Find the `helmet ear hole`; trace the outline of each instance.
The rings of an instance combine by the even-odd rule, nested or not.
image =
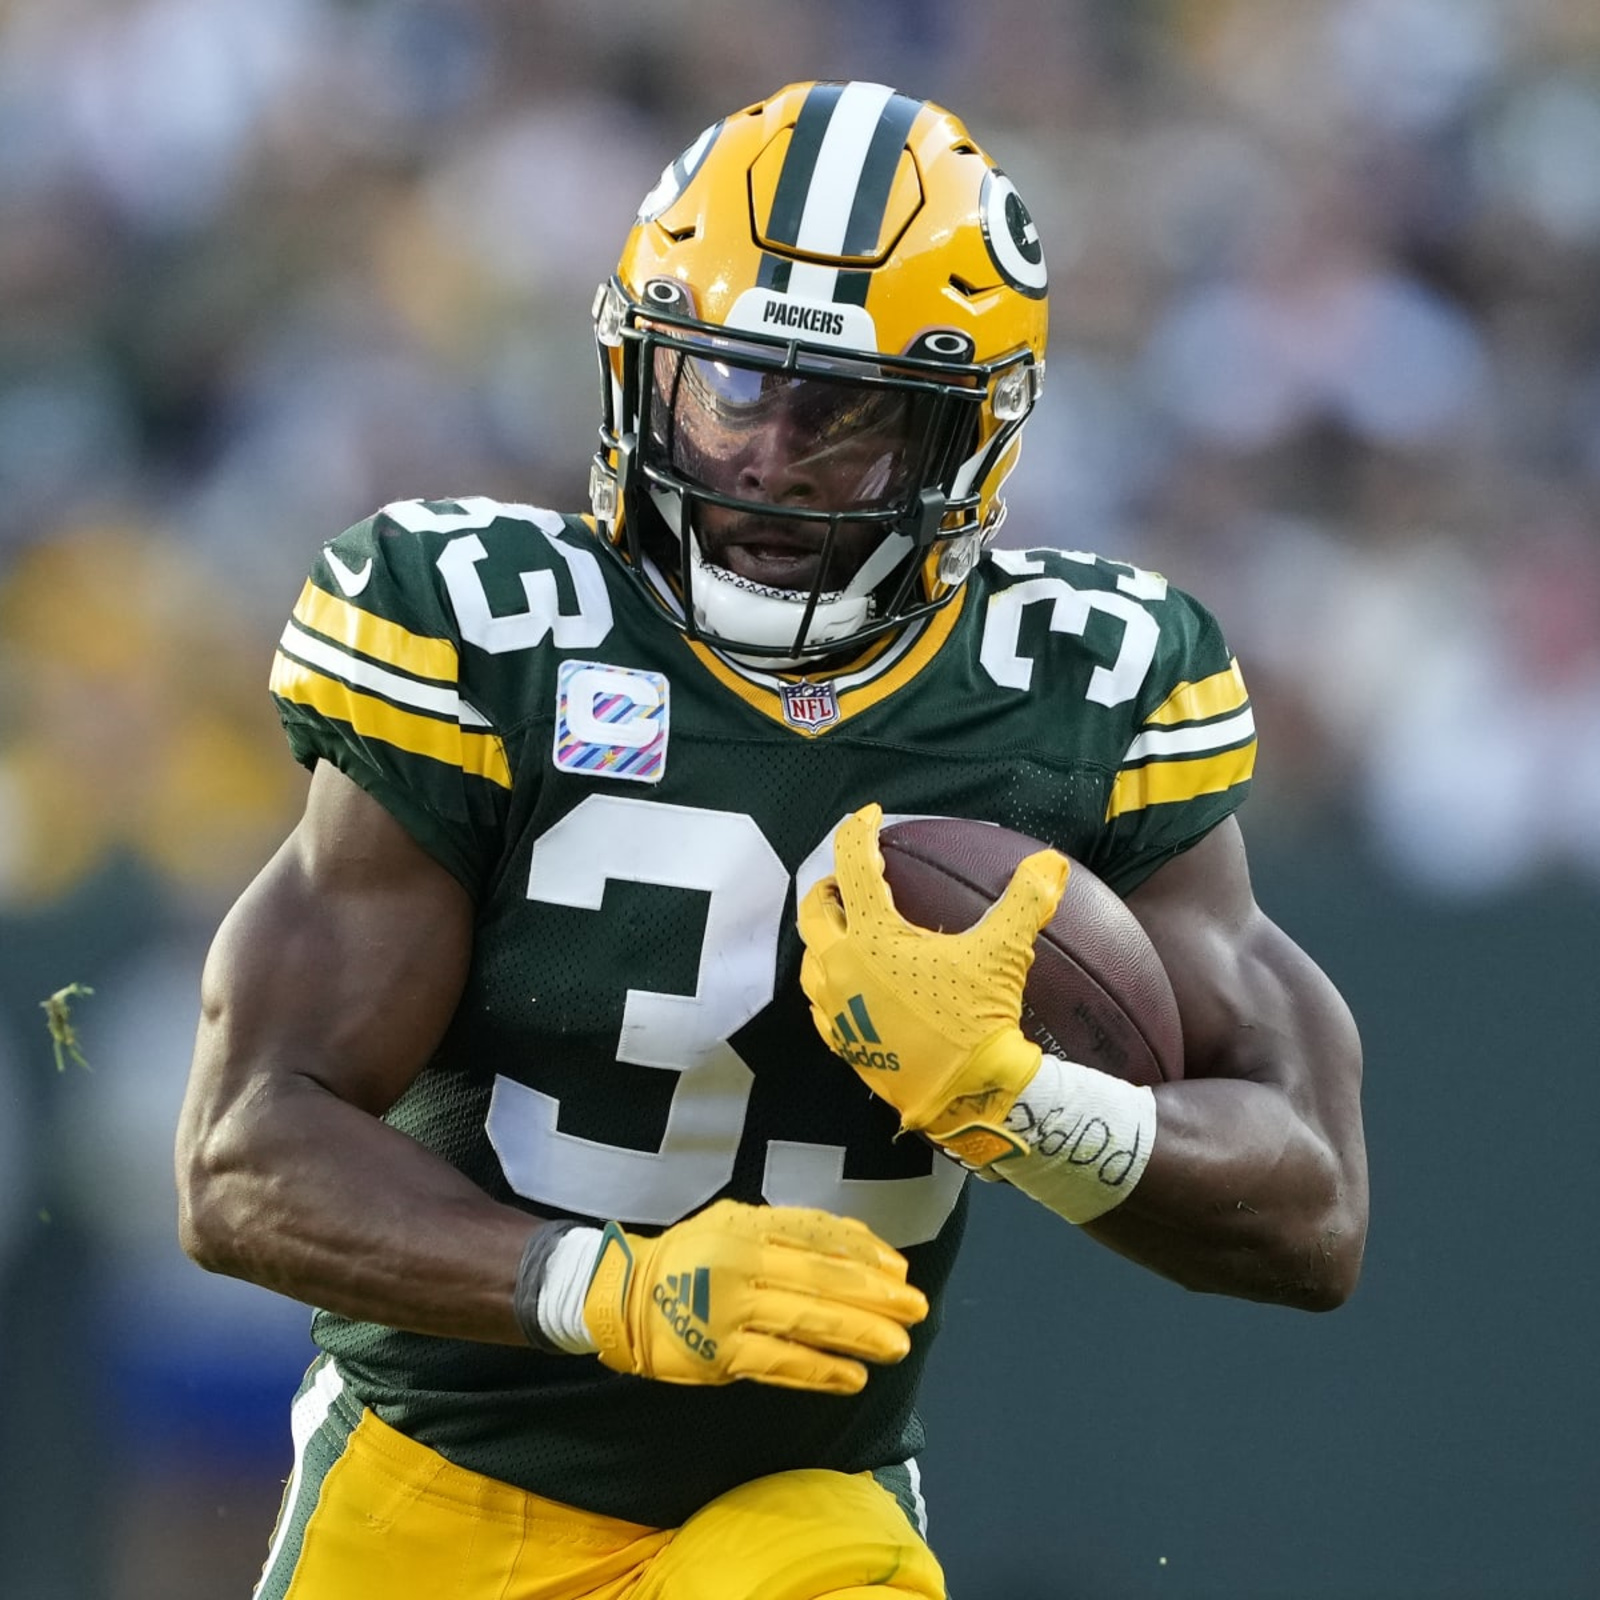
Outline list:
[[[955,328],[935,328],[921,332],[903,354],[911,358],[965,365],[974,360],[975,348],[973,337],[963,330]]]
[[[642,299],[655,308],[668,312],[675,311],[688,313],[692,310],[690,297],[685,287],[675,279],[656,277],[647,281],[643,288]]]

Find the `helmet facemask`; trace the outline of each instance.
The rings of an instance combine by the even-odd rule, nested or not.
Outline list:
[[[620,355],[622,428],[605,427],[598,464],[615,462],[615,491],[599,472],[600,493],[626,505],[622,549],[652,581],[659,600],[667,583],[689,636],[771,668],[800,665],[862,644],[942,604],[925,592],[929,567],[965,570],[992,529],[980,523],[981,487],[1019,428],[1033,394],[1030,365],[1021,359],[995,369],[910,356],[890,361],[726,331],[625,303],[614,283],[600,292],[616,301],[614,354]],[[980,413],[998,387],[1016,394],[1018,414],[979,450]]]
[[[867,638],[904,614],[921,559],[943,534],[952,464],[977,435],[976,399],[866,361],[718,337],[693,340],[651,328],[643,337],[639,469],[649,501],[679,541],[678,590],[698,636],[782,664]]]

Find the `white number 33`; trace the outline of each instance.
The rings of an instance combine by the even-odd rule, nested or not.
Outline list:
[[[627,990],[617,1060],[678,1074],[661,1146],[649,1152],[613,1146],[560,1131],[558,1099],[501,1074],[497,1078],[488,1115],[488,1134],[512,1189],[531,1202],[601,1219],[667,1225],[707,1204],[731,1180],[754,1076],[728,1040],[770,1002],[776,990],[779,938],[791,880],[775,850],[749,815],[599,794],[586,799],[535,842],[527,891],[533,901],[601,912],[607,880],[693,889],[710,897],[694,994]],[[812,1206],[859,1218],[893,1246],[902,1247],[933,1239],[953,1208],[965,1177],[959,1166],[931,1155],[927,1175],[893,1179],[847,1179],[844,1147],[773,1139],[766,1152],[761,1194],[769,1203]],[[831,859],[829,837],[806,864]]]

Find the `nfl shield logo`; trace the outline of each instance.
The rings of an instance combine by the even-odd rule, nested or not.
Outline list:
[[[837,721],[839,716],[838,700],[831,683],[784,684],[780,689],[781,701],[784,718],[790,725],[809,731],[817,731]]]

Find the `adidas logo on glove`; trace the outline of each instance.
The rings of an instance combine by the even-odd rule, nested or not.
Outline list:
[[[689,1272],[668,1276],[654,1287],[652,1297],[658,1309],[675,1333],[692,1352],[707,1360],[715,1359],[717,1342],[706,1337],[704,1327],[710,1316],[710,1291],[709,1268],[701,1267]]]
[[[854,1067],[895,1072],[900,1071],[900,1061],[896,1053],[868,1048],[882,1042],[870,1018],[863,995],[857,994],[847,1002],[847,1012],[839,1012],[834,1018],[832,1049]]]

